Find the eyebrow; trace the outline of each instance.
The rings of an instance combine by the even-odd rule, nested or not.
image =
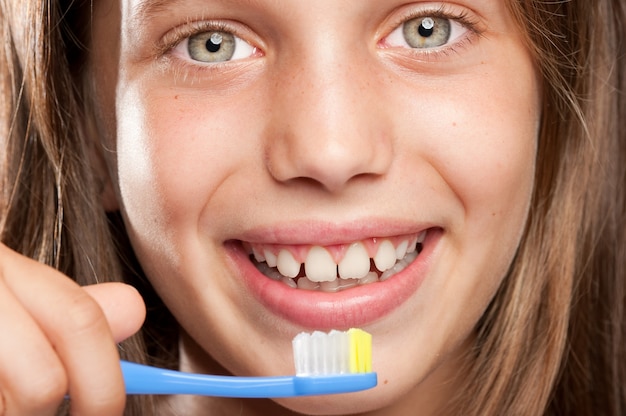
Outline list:
[[[171,10],[189,3],[194,3],[194,0],[140,0],[138,4],[133,7],[131,15],[134,22],[142,22],[151,20]],[[231,3],[233,7],[244,5],[258,5],[260,0],[222,0],[218,2],[223,5]],[[202,4],[203,2],[199,0],[195,0],[195,2]]]
[[[174,6],[175,7],[178,2],[179,4],[181,0],[144,0],[134,7],[131,15],[133,16],[133,21],[140,21],[149,20],[155,17],[155,16],[164,12],[170,7]]]

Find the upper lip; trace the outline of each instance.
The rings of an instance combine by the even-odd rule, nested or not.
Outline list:
[[[295,245],[313,244],[323,246],[348,243],[374,237],[381,238],[403,235],[417,234],[436,225],[429,223],[420,223],[386,219],[370,218],[363,220],[353,221],[349,223],[340,223],[321,221],[300,221],[259,226],[251,228],[239,234],[233,239],[253,243]]]

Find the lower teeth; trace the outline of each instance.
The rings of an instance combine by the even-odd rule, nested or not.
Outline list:
[[[409,264],[413,262],[419,253],[419,249],[408,254],[403,258],[396,263],[393,267],[383,272],[379,279],[381,282],[386,280],[405,269]]]
[[[392,267],[381,274],[373,271],[369,272],[366,276],[360,279],[344,279],[339,277],[331,282],[322,282],[320,283],[311,281],[304,276],[303,277],[291,278],[281,275],[276,268],[269,267],[265,262],[259,263],[251,259],[259,271],[269,278],[276,281],[281,281],[287,286],[304,290],[315,290],[327,292],[336,292],[348,289],[356,286],[385,281],[403,270],[416,259],[421,249],[418,244],[418,250],[409,253]]]

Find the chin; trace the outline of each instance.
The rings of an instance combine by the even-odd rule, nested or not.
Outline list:
[[[278,404],[296,413],[307,415],[342,415],[359,414],[383,409],[387,407],[387,403],[390,399],[389,395],[374,394],[371,390],[357,393],[322,396],[315,396],[295,398],[279,399],[275,400]]]

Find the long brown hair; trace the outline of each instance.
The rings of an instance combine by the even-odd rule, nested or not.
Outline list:
[[[510,8],[527,39],[543,78],[543,104],[534,195],[526,232],[508,277],[479,325],[477,341],[469,363],[470,371],[466,389],[460,392],[455,405],[460,414],[555,415],[620,415],[626,413],[626,198],[626,9],[623,0],[591,1],[562,1],[521,0],[510,3]]]
[[[500,414],[613,415],[626,414],[626,192],[626,12],[623,0],[569,1],[512,0],[509,5],[533,52],[543,79],[543,118],[539,141],[535,190],[525,235],[507,278],[477,328],[477,339],[468,359],[466,386],[451,404],[452,412],[471,415]],[[88,42],[90,1],[0,1],[0,143],[3,149],[0,170],[0,239],[22,253],[61,270],[81,284],[112,280],[129,280],[142,286],[141,273],[128,273],[130,257],[119,248],[124,226],[112,226],[99,201],[99,187],[90,164],[94,141],[85,139],[81,124],[86,97],[81,88]],[[147,346],[154,340],[150,317],[144,332],[121,348],[122,354],[138,361],[148,360]],[[145,415],[157,412],[148,398],[130,404],[128,414]],[[141,288],[153,297],[147,284]]]
[[[96,141],[85,138],[82,122],[85,116],[81,78],[85,69],[85,45],[89,19],[81,20],[90,7],[88,0],[75,2],[49,1],[18,2],[11,0],[0,0],[0,44],[3,48],[0,58],[0,145],[3,150],[0,157],[0,237],[3,243],[21,253],[58,269],[82,285],[111,281],[138,280],[126,266],[133,260],[116,247],[125,240],[115,239],[115,215],[107,216],[100,202],[98,178],[94,176],[91,163]],[[124,342],[120,347],[121,357],[140,362],[146,362],[144,339],[140,334]],[[128,414],[147,415],[154,413],[152,398],[138,395],[128,401]]]

